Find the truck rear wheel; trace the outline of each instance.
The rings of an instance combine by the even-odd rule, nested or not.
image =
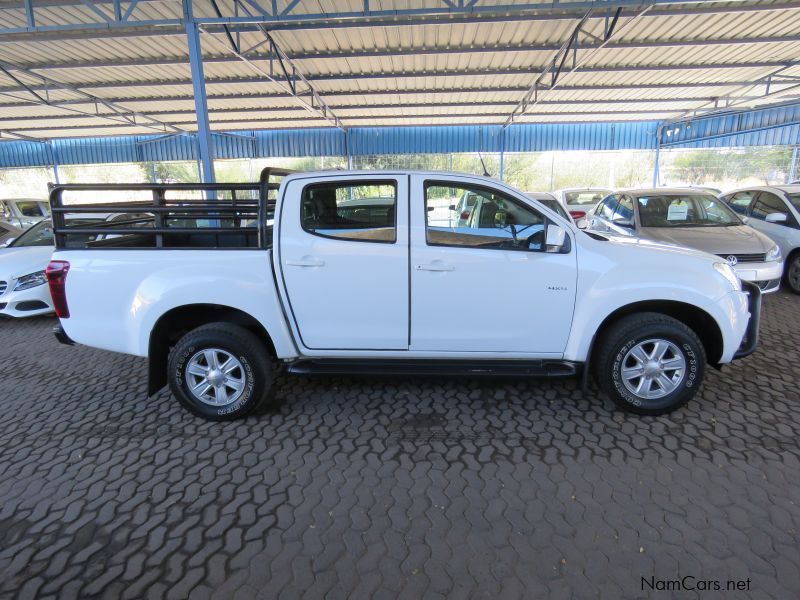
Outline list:
[[[242,327],[228,323],[212,323],[193,330],[182,337],[175,346],[169,358],[168,373],[170,388],[173,394],[186,409],[209,420],[232,420],[241,418],[267,405],[273,380],[272,363],[264,344],[256,335]]]
[[[624,318],[615,323],[604,335],[599,346],[596,363],[596,375],[599,384],[619,408],[634,413],[646,415],[657,415],[670,412],[684,405],[694,396],[702,381],[706,359],[704,347],[694,331],[675,319],[659,313],[639,313]]]

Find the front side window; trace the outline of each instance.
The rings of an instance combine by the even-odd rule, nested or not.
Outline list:
[[[301,223],[304,230],[312,234],[342,240],[369,242],[392,243],[396,240],[396,224],[397,190],[394,182],[380,181],[363,182],[339,182],[311,185],[304,189],[301,204]]]
[[[612,220],[613,222],[625,225],[633,225],[634,221],[634,207],[632,198],[624,195],[620,197],[619,202],[615,207]]]
[[[769,215],[775,213],[788,214],[788,209],[782,200],[773,194],[765,192],[761,192],[752,207],[751,216],[758,219],[763,220]]]
[[[756,193],[752,191],[742,191],[727,199],[727,203],[733,211],[739,214],[746,215],[749,207]]]
[[[741,225],[741,222],[723,201],[709,195],[691,194],[671,194],[669,195],[657,195],[639,196],[637,200],[639,211],[639,218],[642,227],[732,226]]]
[[[613,218],[614,212],[618,202],[618,197],[615,195],[610,195],[603,200],[595,209],[595,214],[600,217],[610,220]]]
[[[476,187],[467,187],[463,184],[450,184],[443,182],[429,182],[425,188],[426,239],[429,245],[453,246],[488,249],[540,251],[543,247],[545,219],[537,212],[523,203],[488,188]],[[466,192],[473,192],[477,197],[468,219],[463,223],[452,224],[445,209]]]

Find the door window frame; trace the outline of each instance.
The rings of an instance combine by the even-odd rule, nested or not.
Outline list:
[[[546,253],[546,240],[547,228],[551,221],[548,217],[529,204],[493,187],[477,183],[460,181],[433,179],[423,179],[423,213],[426,245],[430,247],[440,247],[457,248],[471,250],[485,250],[539,253]],[[523,248],[498,248],[490,246],[484,247],[476,247],[457,244],[437,243],[429,241],[428,232],[428,187],[449,187],[466,191],[474,189],[496,195],[521,207],[531,211],[540,216],[543,222],[542,239],[541,247],[537,249]]]
[[[314,182],[304,185],[301,191],[298,213],[300,228],[305,233],[326,239],[343,242],[396,244],[398,239],[398,227],[399,187],[397,178],[389,178],[387,179],[352,179],[333,180],[326,182]],[[389,240],[356,239],[326,234],[307,229],[303,222],[303,205],[307,191],[311,188],[331,187],[338,188],[370,186],[368,185],[391,185],[394,190],[394,203],[393,238]],[[377,229],[372,227],[366,227],[362,230]]]

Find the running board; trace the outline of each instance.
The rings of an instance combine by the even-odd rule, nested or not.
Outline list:
[[[412,375],[416,376],[431,375],[459,375],[476,377],[565,377],[577,375],[580,371],[580,364],[567,361],[548,360],[526,361],[516,360],[496,361],[463,361],[430,359],[424,360],[336,359],[304,359],[287,364],[287,372],[298,375]]]

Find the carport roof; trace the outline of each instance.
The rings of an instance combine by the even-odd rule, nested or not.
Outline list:
[[[268,1],[194,0],[189,15],[177,0],[0,0],[0,136],[25,139],[191,132],[197,127],[186,31],[186,23],[200,27],[210,122],[214,131],[330,127],[331,121],[303,104],[309,97],[302,85],[293,92],[281,74],[275,50],[270,71],[269,38],[312,87],[344,127],[627,121],[671,121],[731,108],[750,108],[796,100],[800,89],[800,2],[780,0],[720,2],[598,1],[524,2],[480,0]]]

